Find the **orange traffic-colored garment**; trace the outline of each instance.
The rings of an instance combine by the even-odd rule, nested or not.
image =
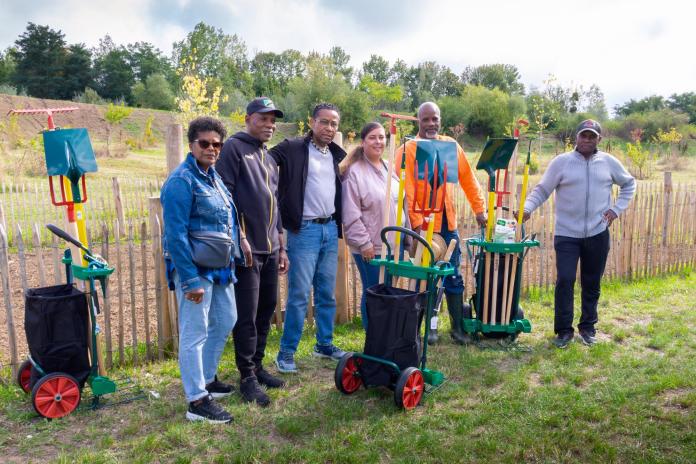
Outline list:
[[[416,209],[420,211],[425,207],[427,200],[430,196],[431,187],[426,180],[416,181],[415,166],[417,142],[418,138],[406,142],[405,187],[406,197],[409,205],[415,205]],[[483,192],[462,148],[457,143],[458,165],[458,178],[460,186],[464,191],[469,203],[476,214],[485,212],[485,201]],[[448,224],[447,230],[457,230],[457,219],[453,196],[457,185],[445,183],[445,187],[438,186],[437,197],[438,203],[442,201],[443,191],[446,191],[445,202]],[[423,222],[423,214],[414,211],[414,207],[412,206],[408,209],[412,228],[420,227]],[[400,169],[403,152],[403,145],[397,149],[395,161],[395,169]],[[441,231],[442,217],[442,212],[435,215],[434,231]],[[437,140],[456,142],[452,137],[438,135]],[[427,192],[423,196],[423,188]],[[421,202],[425,196],[425,201]]]

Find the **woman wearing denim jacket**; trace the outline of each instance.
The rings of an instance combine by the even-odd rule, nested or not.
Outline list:
[[[169,285],[176,293],[179,306],[178,316],[179,330],[179,363],[184,391],[189,405],[186,416],[188,420],[204,420],[215,423],[229,423],[233,417],[214,400],[231,394],[232,387],[217,380],[217,367],[228,336],[234,326],[237,316],[234,292],[234,254],[240,255],[236,244],[240,244],[246,258],[250,253],[249,245],[240,241],[236,212],[231,196],[213,167],[218,157],[226,132],[220,120],[201,116],[190,123],[188,133],[190,152],[184,161],[170,175],[162,187],[161,196],[164,224],[164,246]],[[194,263],[189,233],[202,231],[226,232],[233,238],[233,249],[228,266],[216,268],[205,267]]]

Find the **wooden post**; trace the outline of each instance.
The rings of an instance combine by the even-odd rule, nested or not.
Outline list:
[[[17,351],[16,336],[11,298],[10,279],[9,274],[8,243],[5,228],[0,223],[0,277],[3,293],[6,317],[10,355],[10,361],[12,378],[16,377],[18,366],[18,356]]]
[[[143,309],[145,329],[146,345],[146,358],[149,362],[153,359],[151,349],[150,323],[149,314],[148,291],[148,273],[147,266],[148,262],[147,257],[147,224],[144,220],[141,224],[141,229],[140,233],[141,243],[142,275],[142,287]]]
[[[124,365],[125,359],[124,336],[124,318],[123,295],[123,272],[120,247],[121,225],[117,219],[114,226],[114,233],[116,257],[117,264],[116,268],[118,291],[118,321],[119,325],[118,330],[118,341],[119,361],[120,365]]]
[[[129,221],[128,228],[128,245],[129,267],[130,304],[131,314],[131,339],[133,365],[137,367],[138,361],[138,352],[137,329],[138,321],[136,311],[136,281],[135,277],[136,273],[135,248],[134,241],[134,230],[133,223]]]
[[[112,341],[111,318],[111,305],[110,300],[111,290],[111,286],[107,284],[104,294],[104,304],[103,304],[105,344],[106,364],[109,370],[113,365],[113,352]],[[103,258],[108,262],[109,260],[109,234],[108,227],[105,222],[102,222],[102,245],[101,250]]]
[[[155,280],[157,304],[158,324],[158,348],[160,351],[158,356],[163,356],[163,347],[173,339],[172,324],[169,305],[169,294],[168,285],[166,281],[166,270],[163,256],[163,252],[161,239],[162,233],[162,209],[159,197],[150,197],[148,201],[151,230],[153,242],[153,257],[155,265]]]
[[[26,292],[27,288],[26,260],[24,242],[23,238],[22,229],[18,223],[16,226],[17,231],[16,234],[16,242],[18,249],[18,257],[20,272],[20,276],[21,284],[23,292]]]
[[[335,291],[336,303],[336,321],[339,323],[347,322],[349,318],[348,291],[348,276],[347,257],[349,254],[344,239],[338,239],[338,258],[336,278],[336,287]],[[342,147],[343,137],[342,132],[337,132],[334,137],[334,142]]]
[[[121,188],[117,177],[112,177],[112,188],[113,196],[116,212],[116,217],[122,229],[124,228],[125,224],[125,218],[122,199]],[[120,230],[121,235],[116,238],[121,238],[125,236],[126,230]]]
[[[57,240],[55,234],[51,234],[51,242],[52,254],[54,270],[54,281],[57,286],[62,282],[62,265],[61,260],[59,256]]]
[[[167,173],[171,173],[184,159],[183,136],[183,127],[179,124],[173,124],[166,127],[166,151]]]
[[[34,223],[33,232],[33,244],[36,255],[38,268],[39,280],[39,285],[43,288],[46,284],[45,271],[45,267],[42,253],[41,242],[41,237],[40,230],[38,224]]]

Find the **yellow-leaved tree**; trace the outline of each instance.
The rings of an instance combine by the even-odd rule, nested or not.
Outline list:
[[[176,71],[177,75],[181,77],[181,87],[179,95],[176,99],[177,107],[179,111],[179,119],[182,125],[186,125],[193,119],[197,117],[206,115],[216,117],[219,115],[219,103],[227,101],[227,96],[222,97],[222,86],[211,80],[210,78],[204,77],[198,72],[198,65],[195,60],[196,50],[193,48],[190,55],[181,59],[180,64]]]

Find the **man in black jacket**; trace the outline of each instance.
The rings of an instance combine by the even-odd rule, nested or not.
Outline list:
[[[235,294],[238,311],[238,319],[233,332],[236,361],[241,376],[240,391],[244,400],[266,406],[271,402],[261,385],[272,388],[282,387],[285,382],[266,371],[262,365],[271,319],[277,304],[278,275],[288,271],[288,259],[283,243],[283,237],[277,197],[278,169],[274,160],[268,153],[265,143],[270,140],[276,128],[276,117],[283,117],[282,111],[278,110],[270,99],[261,97],[253,100],[247,105],[246,129],[233,135],[224,144],[216,168],[233,197],[238,210],[240,223],[253,253],[252,262],[236,268]]]
[[[346,155],[345,151],[333,142],[340,120],[338,108],[332,104],[322,103],[315,107],[310,122],[311,130],[306,137],[287,139],[271,149],[270,153],[280,168],[279,193],[282,222],[288,233],[288,255],[290,262],[290,270],[288,276],[288,294],[285,312],[284,329],[276,362],[279,372],[286,373],[297,371],[294,355],[301,337],[311,290],[313,288],[317,343],[314,347],[313,355],[339,360],[345,353],[333,344],[333,333],[336,308],[335,292],[338,252],[338,239],[341,228],[341,186],[338,164]]]

